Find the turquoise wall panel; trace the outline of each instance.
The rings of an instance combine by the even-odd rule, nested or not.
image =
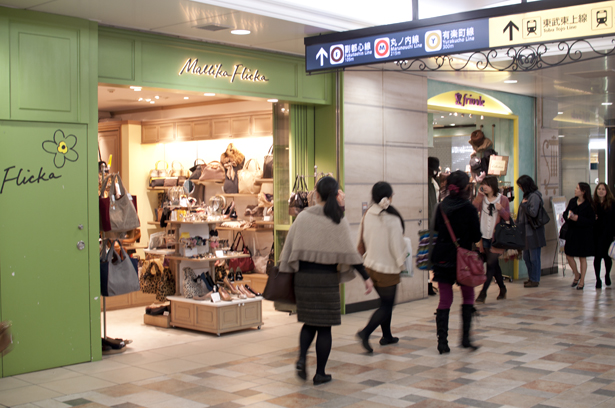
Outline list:
[[[101,35],[99,38],[99,77],[111,80],[115,79],[130,80],[135,80],[135,41],[132,39],[120,38],[112,36],[107,36]]]
[[[78,56],[79,46],[79,29],[54,27],[36,24],[18,23],[10,23],[10,51],[11,71],[10,75],[11,97],[11,119],[29,120],[79,122],[79,60]]]

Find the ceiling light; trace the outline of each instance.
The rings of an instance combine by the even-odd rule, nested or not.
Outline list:
[[[515,80],[505,80],[504,83],[511,84],[517,83],[519,81]]]
[[[142,90],[142,88],[141,87],[138,87],[134,88],[134,91],[138,91],[137,92]]]
[[[589,141],[588,146],[589,150],[606,150],[607,148],[607,141],[606,139],[598,138],[590,138]]]
[[[285,112],[285,108],[281,108],[281,111],[284,112]]]
[[[449,116],[453,115],[451,114],[453,113],[449,113]]]
[[[249,30],[247,30],[241,29],[231,30],[231,34],[238,35],[247,35],[251,33]]]
[[[155,104],[155,101],[150,101],[150,104]]]
[[[456,113],[455,111],[454,116],[456,116],[457,118],[458,115],[457,111]]]
[[[143,99],[144,98],[139,98],[138,101],[142,101]]]
[[[213,93],[204,93],[204,96],[214,96],[217,94]]]
[[[564,114],[564,112],[558,112],[558,115],[560,115]]]
[[[614,103],[608,102],[602,103],[603,106],[609,106],[613,104]]]
[[[454,122],[452,125],[451,123],[451,126],[455,126]]]
[[[561,138],[565,137],[565,135],[558,135],[559,138]]]
[[[141,88],[138,86],[130,86],[130,89]]]
[[[157,95],[156,94],[155,99],[159,99],[161,98]]]
[[[185,96],[184,99],[185,100],[189,99],[189,97],[187,96]]]
[[[441,116],[441,118],[444,118],[444,116]]]
[[[484,116],[482,114],[481,116],[481,120],[484,120]]]
[[[278,99],[268,99],[267,102],[273,103],[277,103],[278,101]]]
[[[150,102],[151,100],[151,98],[149,98],[144,100],[147,102]]]

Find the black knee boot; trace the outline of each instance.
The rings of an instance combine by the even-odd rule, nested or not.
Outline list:
[[[462,320],[463,324],[462,329],[462,341],[461,345],[465,348],[470,348],[473,352],[479,347],[472,344],[470,340],[470,336],[471,324],[473,315],[476,311],[473,305],[462,304]]]
[[[448,331],[449,315],[450,309],[437,309],[436,314],[437,335],[438,343],[437,347],[440,354],[447,353],[451,352],[447,340],[448,335]]]

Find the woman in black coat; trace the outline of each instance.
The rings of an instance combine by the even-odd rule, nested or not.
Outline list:
[[[612,264],[612,260],[608,254],[609,248],[615,237],[615,199],[608,186],[604,183],[599,183],[594,192],[593,200],[596,213],[596,222],[594,226],[594,238],[595,250],[594,267],[596,278],[596,289],[602,289],[601,272],[600,274],[602,260],[604,260],[605,268],[605,283],[607,287],[611,285],[610,274]]]
[[[468,188],[469,176],[461,171],[455,171],[448,176],[447,181],[449,194],[438,206],[435,214],[434,229],[438,236],[431,255],[431,260],[433,264],[434,276],[433,280],[439,283],[440,301],[436,313],[438,348],[440,354],[450,352],[447,339],[448,335],[448,325],[450,308],[453,300],[453,286],[456,282],[456,249],[448,230],[442,212],[446,214],[459,245],[463,248],[470,250],[473,244],[481,239],[480,223],[477,210],[470,202]],[[460,285],[463,298],[462,311],[463,328],[461,345],[465,348],[478,349],[470,341],[470,332],[472,316],[475,311],[474,306],[474,287]]]
[[[583,290],[587,264],[586,258],[594,255],[593,227],[596,220],[591,193],[591,187],[586,183],[580,182],[575,189],[575,197],[570,200],[563,216],[568,226],[566,234],[565,253],[569,264],[575,276],[572,287],[576,286],[578,290]],[[580,261],[580,274],[577,267],[574,257],[579,257]]]

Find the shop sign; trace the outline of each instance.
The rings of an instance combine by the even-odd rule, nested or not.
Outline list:
[[[311,71],[377,63],[424,57],[431,57],[443,54],[460,53],[488,47],[488,19],[472,20],[395,32],[384,35],[359,37],[355,39],[310,45],[306,45],[306,71]]]
[[[197,59],[188,58],[182,66],[178,74],[178,75],[189,74],[200,76],[204,75],[216,79],[227,79],[233,84],[236,80],[250,82],[267,82],[270,80],[257,69],[253,71],[242,64],[236,64],[229,71],[224,67],[222,63],[214,64],[207,64],[199,65],[198,57]]]
[[[615,30],[613,23],[615,7],[615,1],[602,2],[551,9],[527,13],[489,18],[489,47],[493,48],[519,44],[552,42],[572,38],[583,38],[613,34]]]
[[[512,111],[508,107],[498,100],[488,95],[478,93],[469,91],[451,91],[433,97],[428,100],[428,106],[431,108],[446,108],[450,110],[458,110],[473,113],[488,114],[511,115]]]

